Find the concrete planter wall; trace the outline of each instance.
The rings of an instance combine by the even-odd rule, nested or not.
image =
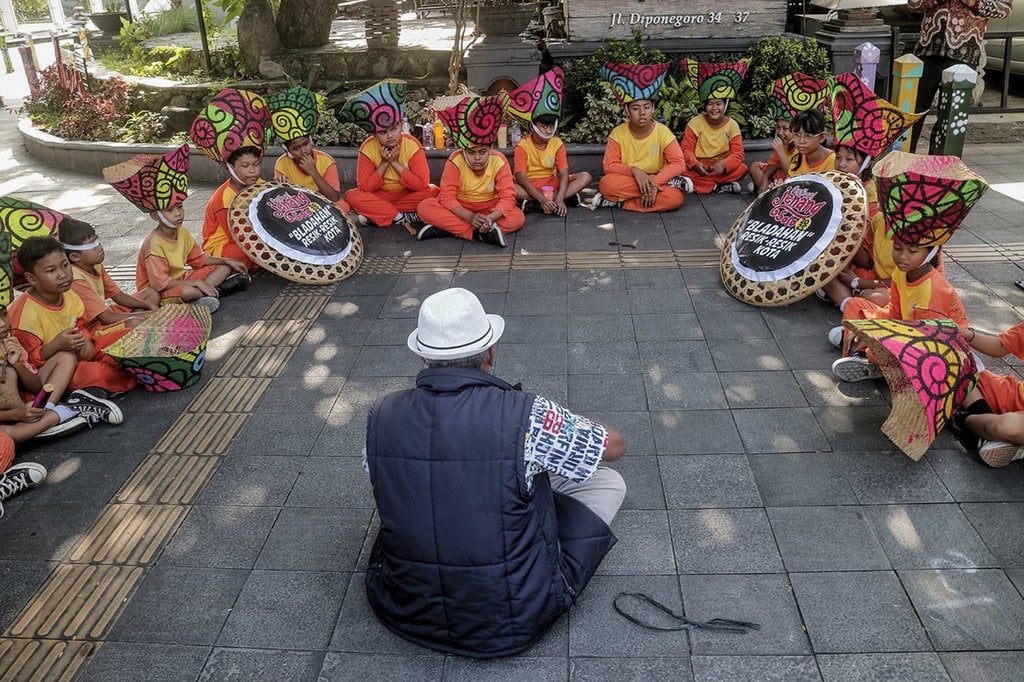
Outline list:
[[[140,154],[163,154],[175,147],[168,145],[145,145],[109,142],[90,142],[65,140],[36,129],[26,116],[19,120],[19,131],[29,154],[53,167],[100,176],[104,167],[120,163]],[[567,149],[570,168],[574,171],[588,171],[598,178],[602,173],[603,145],[584,145],[568,144]],[[220,183],[228,177],[222,166],[192,149],[189,177],[194,182]],[[352,186],[355,182],[355,169],[358,152],[357,148],[326,147],[322,150],[336,158],[342,186]],[[445,161],[453,150],[426,150],[432,178],[439,179]],[[274,162],[284,151],[277,145],[269,147],[263,162],[263,177],[272,178]],[[746,152],[770,150],[770,140],[753,140],[744,142]],[[505,154],[511,159],[513,149],[504,149]]]

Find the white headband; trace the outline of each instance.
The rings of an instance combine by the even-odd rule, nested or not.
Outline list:
[[[65,250],[72,251],[86,251],[98,247],[101,243],[97,238],[92,241],[87,243],[77,245],[65,244],[63,245]]]
[[[538,128],[536,124],[531,121],[531,127],[532,131],[542,139],[546,140],[550,140],[557,133],[558,127],[558,122],[556,119],[552,132],[549,134],[542,133]]]
[[[162,210],[157,210],[156,212],[159,218],[160,222],[164,223],[168,227],[177,229],[179,226],[169,221],[164,214]]]

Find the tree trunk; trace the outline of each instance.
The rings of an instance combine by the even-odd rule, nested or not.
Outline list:
[[[274,15],[270,0],[247,0],[238,19],[237,34],[240,57],[245,64],[255,71],[259,69],[261,59],[265,56],[278,53],[281,49],[281,45],[275,25]]]
[[[281,0],[277,18],[277,31],[283,45],[287,48],[305,48],[322,46],[328,43],[329,39],[331,24],[337,10],[337,0]]]

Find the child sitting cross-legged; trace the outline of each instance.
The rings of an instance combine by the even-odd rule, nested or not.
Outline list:
[[[525,217],[515,202],[515,188],[510,167],[504,155],[493,148],[504,112],[503,104],[495,97],[469,97],[455,106],[437,113],[460,148],[451,154],[444,167],[438,197],[425,199],[418,205],[418,212],[425,225],[417,234],[417,240],[454,236],[469,240],[474,239],[501,247],[506,247],[505,234],[516,232],[523,227]]]
[[[64,245],[73,273],[72,289],[83,301],[87,325],[96,338],[98,347],[102,349],[119,339],[159,306],[160,295],[155,289],[146,288],[133,295],[123,292],[109,276],[103,266],[105,252],[91,224],[69,217],[61,221],[58,228],[58,237]],[[108,306],[106,299],[112,299],[113,305]]]
[[[161,302],[199,302],[214,311],[220,306],[220,298],[248,288],[249,281],[246,265],[238,260],[213,256],[205,252],[182,225],[185,217],[183,202],[187,196],[189,159],[188,146],[184,145],[162,156],[138,156],[128,162],[104,169],[104,176],[129,202],[148,214],[157,223],[140,247],[136,270],[136,288],[140,293],[152,288],[157,293]]]
[[[430,171],[425,152],[419,140],[402,130],[407,85],[402,81],[387,79],[347,100],[340,112],[341,117],[362,127],[370,134],[360,146],[356,169],[356,186],[344,194],[361,224],[373,223],[381,228],[403,223],[408,230],[412,224],[422,222],[417,210],[420,201],[438,196],[439,188],[430,183]]]
[[[52,237],[31,237],[23,242],[17,254],[30,288],[12,303],[8,311],[14,334],[28,355],[28,362],[37,367],[46,368],[47,362],[59,356],[67,360],[54,360],[74,364],[70,377],[55,371],[46,378],[55,387],[51,395],[54,402],[66,396],[65,402],[80,413],[113,423],[120,423],[123,417],[118,407],[104,397],[108,394],[118,394],[132,390],[136,385],[136,379],[111,358],[96,349],[93,336],[86,326],[84,303],[71,289],[72,277],[71,268],[62,244]]]
[[[739,182],[747,173],[743,143],[738,124],[727,115],[729,102],[733,100],[746,72],[747,60],[734,63],[702,63],[689,59],[683,59],[682,66],[694,83],[704,110],[688,122],[681,142],[686,168],[679,176],[684,191],[704,194],[715,192],[741,193],[741,186]]]
[[[603,159],[603,175],[599,182],[599,190],[592,200],[591,208],[615,207],[638,212],[658,212],[675,210],[683,206],[684,193],[670,182],[684,170],[683,152],[670,129],[654,119],[654,100],[664,81],[669,63],[638,65],[607,62],[600,69],[601,76],[610,83],[615,97],[625,110],[628,120],[614,128],[609,135]]]
[[[565,145],[557,135],[558,124],[561,113],[561,99],[564,74],[560,68],[556,67],[510,92],[508,110],[512,117],[530,128],[530,133],[521,139],[514,149],[514,169],[516,185],[516,197],[524,213],[541,210],[548,214],[565,216],[569,206],[578,206],[580,202],[579,192],[590,184],[592,177],[589,172],[569,173]]]
[[[878,319],[913,320],[950,319],[962,328],[968,325],[966,313],[956,291],[935,266],[937,254],[987,187],[983,179],[968,170],[958,158],[953,156],[923,156],[893,152],[884,158],[875,169],[875,178],[881,195],[887,197],[882,204],[882,212],[893,243],[893,257],[896,268],[893,272],[888,305],[879,306],[864,298],[848,298],[842,307],[843,319]],[[842,381],[857,381],[881,377],[881,371],[865,351],[859,339],[840,326],[829,332],[829,340],[843,349],[844,355],[832,364],[833,373]],[[925,213],[919,209],[920,201],[926,201],[934,210]]]

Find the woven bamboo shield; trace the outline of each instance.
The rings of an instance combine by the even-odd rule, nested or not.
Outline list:
[[[807,174],[790,178],[779,186],[758,196],[737,220],[728,234],[722,251],[721,276],[726,289],[739,300],[760,307],[782,306],[804,298],[834,279],[851,261],[859,248],[869,224],[866,192],[858,179],[846,173],[828,171],[818,174]]]
[[[322,195],[307,189],[286,183],[260,183],[240,191],[229,209],[229,226],[235,240],[253,261],[268,271],[295,282],[311,284],[328,284],[340,281],[355,273],[362,261],[363,245],[359,232],[348,217]]]
[[[975,356],[954,322],[948,319],[913,321],[878,319],[876,320],[844,320],[844,327],[863,340],[881,369],[889,387],[892,398],[892,409],[881,429],[907,456],[916,461],[921,459],[939,432],[952,418],[953,412],[962,402],[975,384],[978,368]]]

